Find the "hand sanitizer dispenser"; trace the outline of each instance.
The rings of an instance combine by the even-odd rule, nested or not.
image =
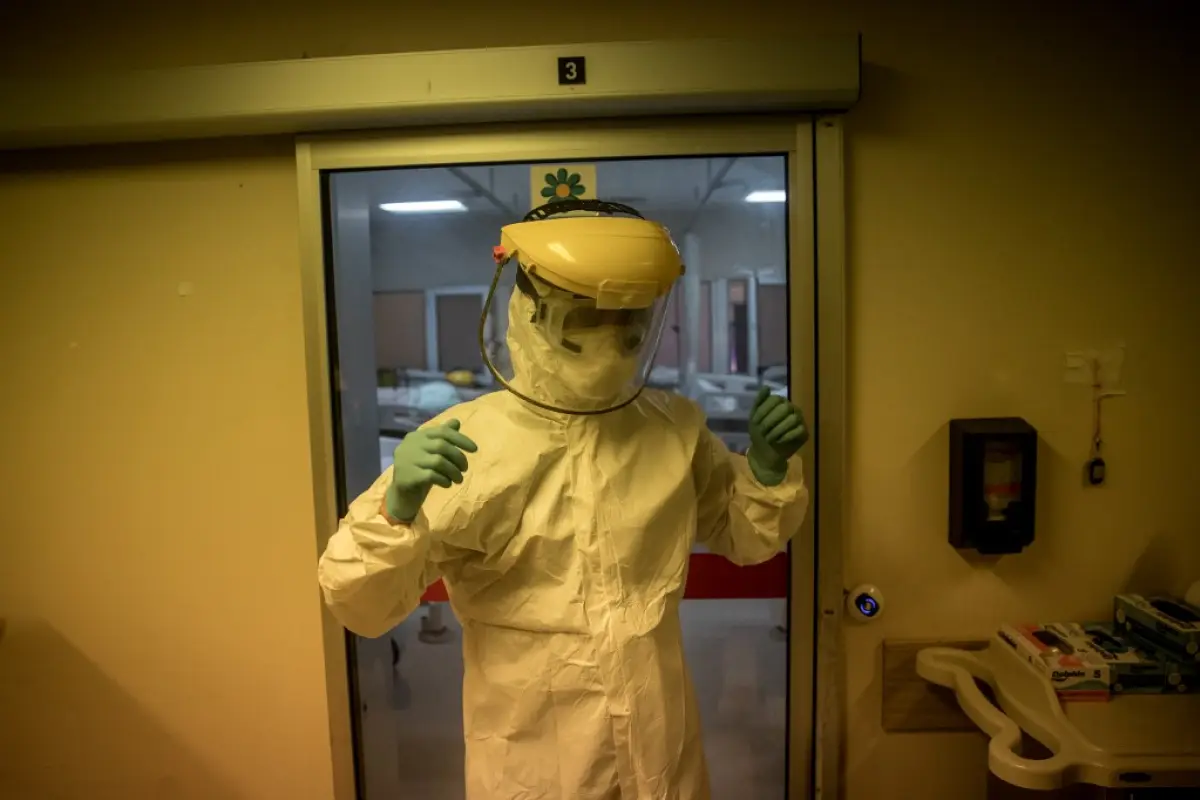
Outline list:
[[[950,421],[950,444],[949,541],[957,549],[970,549],[989,555],[1018,553],[1034,540],[1034,525],[1037,463],[1037,431],[1021,418],[985,418],[981,419],[958,419]]]

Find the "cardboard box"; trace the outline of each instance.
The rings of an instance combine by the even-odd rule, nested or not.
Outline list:
[[[1130,693],[1183,693],[1200,689],[1200,666],[1192,662],[1185,662],[1145,646],[1122,633],[1111,623],[1087,623],[1082,626],[1089,637],[1091,648],[1109,664],[1110,689],[1113,694]]]
[[[1078,623],[1045,623],[1041,624],[1003,625],[999,632],[1000,638],[1011,646],[1039,673],[1046,676],[1059,697],[1065,700],[1106,700],[1110,697],[1111,675],[1109,663],[1092,645],[1089,634]]]
[[[1114,618],[1117,626],[1125,635],[1182,661],[1200,662],[1200,610],[1177,598],[1162,596],[1148,598],[1138,595],[1117,595],[1114,599]]]

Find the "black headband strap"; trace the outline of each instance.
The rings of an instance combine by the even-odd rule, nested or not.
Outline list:
[[[630,206],[619,203],[594,199],[572,199],[548,203],[533,209],[524,216],[523,222],[543,220],[555,215],[578,211],[592,212],[606,214],[621,214],[633,216],[640,219],[644,219],[640,212]]]

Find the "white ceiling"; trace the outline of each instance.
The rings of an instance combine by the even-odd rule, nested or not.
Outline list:
[[[660,212],[678,214],[705,205],[744,204],[745,195],[756,190],[783,190],[786,185],[785,159],[782,155],[702,158],[664,158],[594,162],[597,170],[597,195],[602,199],[626,203],[651,216]],[[531,163],[375,170],[369,176],[372,215],[393,216],[379,210],[380,203],[454,199],[463,202],[469,210],[518,218],[533,207],[531,203]]]

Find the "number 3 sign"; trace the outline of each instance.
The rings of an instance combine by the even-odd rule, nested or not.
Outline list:
[[[580,85],[586,83],[586,57],[559,57],[558,62],[558,85]]]

